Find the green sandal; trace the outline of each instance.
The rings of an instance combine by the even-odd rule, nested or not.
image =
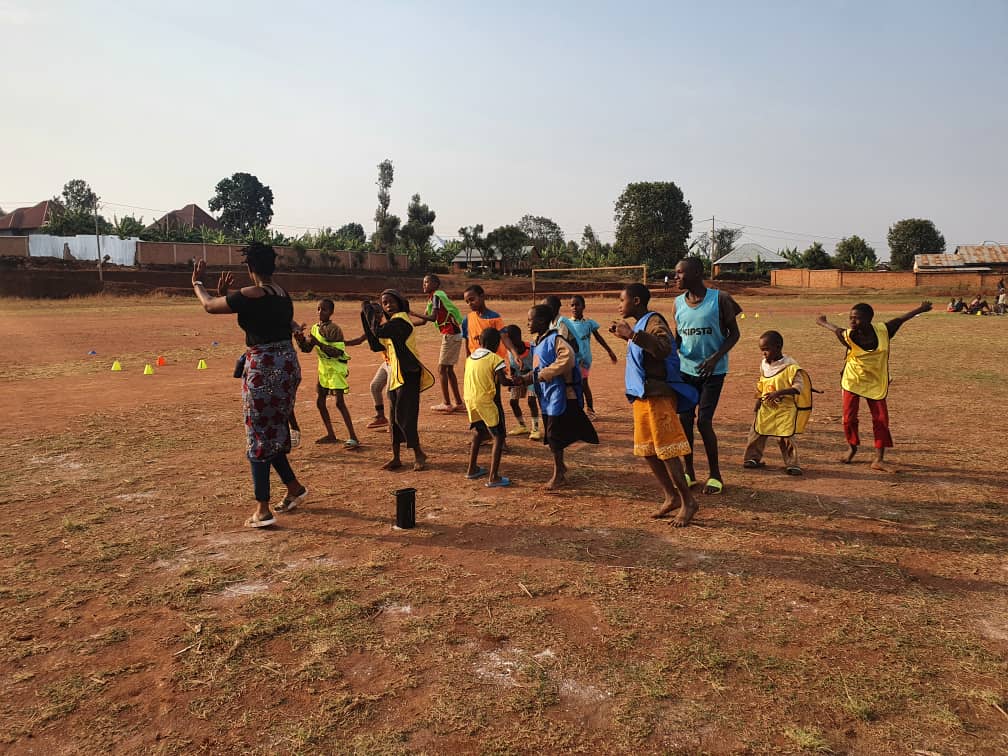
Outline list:
[[[709,478],[706,483],[703,492],[708,495],[721,495],[724,486],[722,482],[713,478]]]

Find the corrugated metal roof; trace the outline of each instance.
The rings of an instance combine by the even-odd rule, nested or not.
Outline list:
[[[478,249],[472,249],[470,250],[463,250],[454,256],[452,260],[453,263],[480,263],[484,262],[483,252]],[[497,251],[492,251],[487,254],[486,261],[498,261],[502,258]]]
[[[755,263],[758,257],[759,261],[769,264],[789,264],[787,259],[776,253],[758,244],[750,242],[741,245],[728,254],[714,261],[714,265],[751,263]]]
[[[931,254],[916,255],[914,261],[915,269],[957,269],[970,266],[998,264],[999,265],[1008,265],[1008,245],[959,245],[953,253]]]

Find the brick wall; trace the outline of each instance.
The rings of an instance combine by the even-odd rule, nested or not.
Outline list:
[[[0,236],[0,256],[17,257],[29,257],[28,236]]]
[[[221,245],[194,243],[142,242],[137,243],[137,260],[142,265],[187,265],[191,259],[205,259],[208,266],[238,266],[242,264],[241,245]],[[404,255],[394,255],[395,265],[390,264],[389,255],[367,251],[357,252],[345,251],[323,252],[319,250],[307,250],[303,256],[310,268],[325,270],[341,269],[348,270],[361,270],[378,272],[403,271],[408,267],[408,258]],[[293,247],[275,247],[278,257],[278,268],[301,267],[300,258]]]
[[[879,272],[840,271],[840,288],[898,289],[912,288],[917,285],[916,276],[913,272]]]
[[[1008,275],[999,273],[975,273],[969,272],[953,273],[873,272],[827,270],[784,269],[771,271],[771,287],[806,288],[824,290],[837,290],[863,288],[884,290],[921,288],[927,290],[959,295],[971,292],[995,292],[998,281]]]

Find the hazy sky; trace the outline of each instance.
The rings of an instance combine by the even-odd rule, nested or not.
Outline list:
[[[205,208],[218,180],[239,170],[255,174],[275,192],[274,225],[288,233],[356,220],[372,231],[378,162],[389,157],[396,165],[391,209],[402,217],[415,191],[437,212],[436,232],[450,238],[460,226],[482,223],[487,231],[527,213],[550,216],[576,241],[587,223],[605,240],[613,240],[613,203],[629,181],[674,180],[692,204],[696,229],[706,217],[746,226],[745,238],[773,248],[860,234],[886,256],[886,231],[900,217],[931,217],[950,244],[1008,240],[1008,2],[641,2],[359,3],[277,2],[75,2],[0,0],[0,147],[0,208],[9,209],[57,195],[66,179],[84,177],[104,199],[104,214],[155,215],[194,201]]]

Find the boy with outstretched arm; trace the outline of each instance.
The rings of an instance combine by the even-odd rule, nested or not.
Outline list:
[[[648,309],[651,293],[643,284],[631,284],[621,292],[619,304],[621,320],[611,323],[610,332],[627,342],[625,377],[625,394],[633,406],[634,428],[634,455],[645,459],[662,488],[666,497],[654,518],[666,517],[678,505],[671,525],[684,528],[691,522],[699,507],[689,487],[681,462],[690,452],[690,445],[679,419],[680,413],[691,411],[697,402],[698,390],[682,381],[679,368],[679,359],[671,329],[663,316]],[[632,327],[627,321],[628,317],[636,320]]]
[[[465,404],[472,432],[469,460],[466,476],[468,480],[475,480],[489,473],[488,488],[506,487],[511,484],[510,479],[499,475],[499,467],[504,446],[505,432],[499,398],[500,385],[504,380],[505,365],[503,359],[495,352],[500,344],[500,332],[489,327],[480,333],[480,346],[470,354],[465,363],[464,380]],[[478,465],[479,447],[490,438],[493,443],[490,470]]]
[[[584,297],[580,295],[574,295],[570,301],[570,309],[573,317],[568,320],[568,325],[578,344],[578,361],[581,369],[586,408],[586,413],[590,420],[595,420],[594,404],[592,392],[589,383],[589,378],[592,365],[592,350],[591,340],[593,336],[607,353],[612,363],[617,363],[617,357],[601,335],[599,331],[600,325],[597,321],[584,317],[586,303]]]
[[[866,398],[873,424],[875,455],[870,468],[885,472],[896,472],[884,463],[885,449],[893,447],[886,399],[890,382],[889,364],[889,343],[902,325],[918,315],[932,309],[931,301],[923,301],[920,306],[881,325],[873,323],[874,309],[866,303],[854,304],[849,315],[849,328],[845,329],[828,322],[824,314],[816,319],[817,324],[832,331],[847,351],[841,378],[843,405],[843,426],[849,450],[841,462],[850,464],[859,449],[858,416],[860,398]]]
[[[326,435],[318,439],[315,443],[326,444],[338,442],[326,404],[329,394],[336,396],[336,405],[348,431],[348,438],[344,444],[347,448],[357,448],[359,444],[344,397],[349,390],[347,378],[349,357],[341,328],[330,320],[334,311],[334,302],[329,299],[322,299],[317,306],[319,322],[313,326],[306,337],[302,327],[292,333],[302,352],[316,351],[318,361],[317,408],[326,430]]]
[[[449,413],[460,409],[463,404],[455,371],[463,340],[462,329],[462,316],[458,308],[440,287],[441,283],[440,279],[436,274],[430,273],[423,280],[423,291],[428,297],[425,314],[415,317],[436,324],[443,338],[439,354],[439,376],[443,399],[442,404],[431,407],[433,411]]]

